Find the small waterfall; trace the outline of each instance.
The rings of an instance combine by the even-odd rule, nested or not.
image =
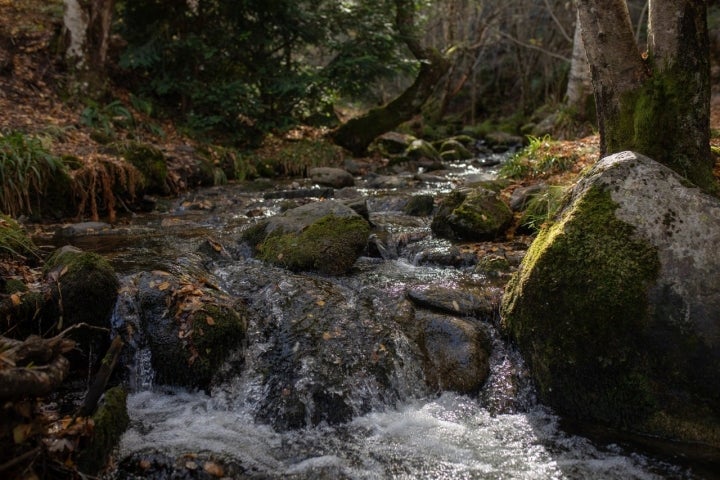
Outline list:
[[[125,373],[129,389],[134,392],[149,390],[153,387],[155,375],[151,361],[151,353],[140,331],[140,308],[134,293],[134,286],[131,281],[131,277],[126,277],[120,281],[122,286],[112,315],[111,322],[114,333],[120,334],[127,344],[125,349],[126,357],[122,363],[126,369]]]

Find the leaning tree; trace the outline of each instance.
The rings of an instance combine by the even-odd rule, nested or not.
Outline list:
[[[590,63],[600,131],[601,155],[634,149],[670,167],[702,188],[715,189],[715,183],[712,175],[713,163],[709,148],[710,72],[706,0],[649,0],[647,52],[638,48],[631,23],[626,0],[577,0],[578,13],[588,59]]]

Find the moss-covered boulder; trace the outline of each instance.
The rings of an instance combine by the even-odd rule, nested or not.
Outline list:
[[[304,205],[257,224],[245,232],[242,238],[253,247],[258,257],[268,262],[296,271],[314,271],[334,275],[342,274],[348,271],[365,248],[370,230],[370,224],[351,208],[339,202],[328,200]]]
[[[111,316],[117,299],[119,284],[115,271],[105,258],[95,253],[83,251],[75,247],[67,246],[56,250],[47,260],[44,268],[51,298],[44,313],[45,320],[54,323],[57,331],[79,323],[105,328],[109,330]],[[103,338],[107,339],[108,334],[103,334]],[[89,331],[88,335],[97,336],[97,332],[92,335]]]
[[[513,218],[513,213],[497,192],[484,188],[479,188],[455,190],[442,201],[432,221],[431,226],[433,233],[443,238],[479,241],[492,240],[497,238],[504,233],[511,223]]]
[[[445,160],[463,160],[470,159],[474,156],[462,142],[457,139],[448,139],[441,144],[440,149],[440,156]]]
[[[542,399],[568,417],[675,440],[720,446],[720,292],[720,256],[716,247],[720,232],[720,201],[697,190],[669,169],[641,155],[625,152],[602,159],[573,189],[567,203],[550,224],[543,227],[505,291],[501,312],[504,329],[514,338],[529,363]]]
[[[215,374],[232,353],[242,347],[245,336],[247,321],[244,308],[228,296],[217,290],[212,283],[193,278],[189,271],[181,276],[159,271],[140,273],[134,282],[137,286],[137,301],[139,306],[141,327],[148,344],[156,383],[203,389],[208,389]]]
[[[421,139],[415,139],[410,143],[405,152],[405,156],[413,160],[426,159],[438,160],[441,158],[439,153],[431,143]]]

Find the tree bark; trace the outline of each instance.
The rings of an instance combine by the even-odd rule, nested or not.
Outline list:
[[[646,155],[668,166],[704,189],[711,190],[715,189],[709,145],[709,112],[710,96],[709,45],[707,27],[707,6],[705,0],[650,0],[648,52],[641,54],[636,44],[626,2],[622,0],[577,0],[578,12],[588,59],[590,63],[600,131],[601,155],[627,150],[633,150]]]
[[[88,93],[98,96],[104,90],[105,76],[105,71],[111,26],[115,4],[115,0],[93,0],[89,1],[75,0],[64,0],[64,16],[63,20],[67,35],[66,62],[76,76],[75,88],[80,93]]]
[[[422,46],[417,34],[414,22],[414,2],[410,0],[395,0],[396,10],[396,26],[409,50],[421,64],[420,70],[413,84],[397,98],[386,105],[370,110],[365,114],[350,120],[339,127],[331,134],[335,143],[346,148],[356,155],[360,155],[366,152],[367,148],[376,137],[396,127],[420,112],[422,107],[450,67],[450,62],[436,50]]]
[[[578,13],[573,40],[573,49],[566,93],[566,99],[567,105],[575,111],[577,118],[582,120],[586,119],[589,114],[588,109],[588,103],[593,93],[590,68],[581,32],[579,16]]]

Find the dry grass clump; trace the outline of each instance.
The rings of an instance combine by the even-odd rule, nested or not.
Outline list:
[[[117,213],[117,203],[123,204],[123,196],[132,202],[142,185],[143,177],[139,170],[131,164],[118,157],[100,154],[91,154],[85,157],[81,167],[71,173],[71,181],[72,190],[78,200],[78,217],[82,217],[87,213],[93,221],[98,221],[100,217],[100,212],[106,211],[111,223],[115,222]]]

